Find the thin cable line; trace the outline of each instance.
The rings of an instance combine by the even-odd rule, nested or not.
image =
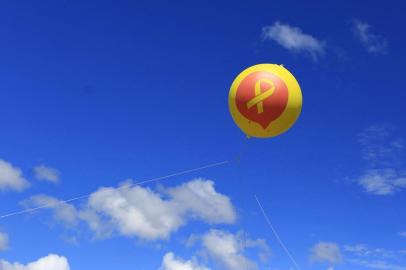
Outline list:
[[[167,179],[172,177],[179,176],[198,171],[215,167],[221,166],[230,162],[226,160],[219,162],[213,163],[195,168],[182,171],[173,173],[167,175],[145,180],[129,185],[119,187],[118,189],[132,187]],[[93,193],[88,194],[84,195],[54,203],[45,204],[37,207],[9,213],[4,215],[0,216],[0,219],[3,219],[9,217],[23,214],[36,211],[42,209],[78,200],[90,197]]]
[[[279,235],[272,224],[269,218],[256,195],[254,195],[254,196],[263,215],[265,219],[268,224],[274,235],[285,252],[298,270],[302,270],[301,269],[294,258],[293,257],[290,252],[281,239]]]

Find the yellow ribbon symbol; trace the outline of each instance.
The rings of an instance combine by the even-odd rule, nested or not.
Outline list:
[[[247,102],[247,108],[249,109],[256,105],[257,108],[258,115],[259,114],[263,113],[263,101],[274,93],[275,89],[275,85],[274,82],[268,79],[259,79],[255,84],[255,97],[251,99],[251,100]],[[271,87],[265,91],[263,92],[261,88],[261,83],[265,83],[270,85]]]

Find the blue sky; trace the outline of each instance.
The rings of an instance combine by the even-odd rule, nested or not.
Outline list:
[[[399,1],[368,3],[344,1],[310,3],[295,1],[160,1],[152,3],[145,1],[2,1],[0,5],[0,215],[51,203],[47,209],[0,219],[0,270],[134,269],[191,270],[296,269],[269,229],[254,199],[257,194],[283,240],[302,269],[406,269],[406,183],[404,105],[403,65],[405,61],[404,5]],[[284,64],[296,77],[303,91],[303,111],[296,125],[288,132],[276,138],[246,140],[229,115],[227,101],[229,88],[235,76],[245,68],[258,63]],[[229,164],[137,187],[128,184],[228,159]],[[67,203],[54,202],[92,193],[90,198]],[[242,148],[246,148],[240,164],[234,160]]]

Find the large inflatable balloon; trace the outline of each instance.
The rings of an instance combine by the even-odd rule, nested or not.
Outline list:
[[[249,136],[265,138],[276,136],[288,130],[294,124],[301,112],[302,104],[302,95],[300,87],[296,79],[287,69],[280,65],[272,64],[258,64],[250,67],[241,72],[235,79],[232,84],[229,94],[229,108],[232,116],[235,122],[242,131]]]

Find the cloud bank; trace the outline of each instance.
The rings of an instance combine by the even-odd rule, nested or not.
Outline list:
[[[211,224],[233,224],[236,219],[236,213],[230,199],[226,196],[216,191],[212,181],[203,179],[196,179],[173,188],[161,188],[159,192],[146,187],[134,186],[129,182],[124,183],[118,187],[110,187],[102,188],[91,194],[86,203],[78,208],[70,204],[45,195],[35,196],[23,203],[27,207],[37,207],[45,204],[47,208],[51,209],[55,220],[67,226],[74,226],[83,221],[97,237],[102,238],[110,237],[115,234],[130,237],[136,237],[146,240],[168,239],[170,235],[193,219]]]

